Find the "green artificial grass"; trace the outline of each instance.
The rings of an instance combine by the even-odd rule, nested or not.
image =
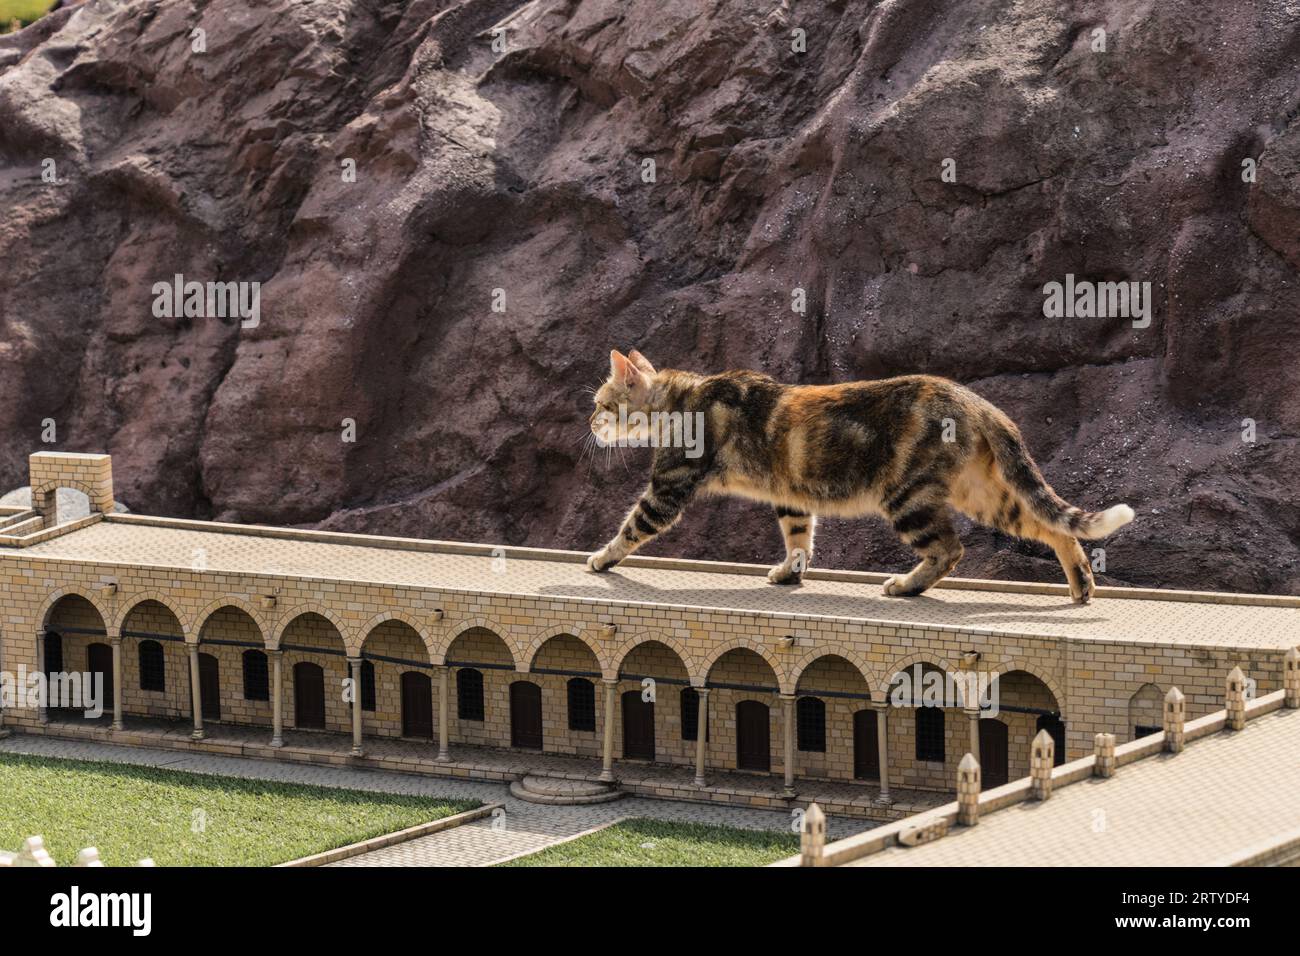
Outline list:
[[[80,848],[96,846],[106,866],[132,865],[148,856],[160,866],[263,866],[288,861],[471,809],[480,803],[244,779],[114,763],[42,758],[15,754],[0,755],[0,848],[16,852],[28,836],[42,835],[46,848],[60,866],[72,865]]]
[[[636,866],[689,867],[724,867],[763,866],[799,852],[800,840],[797,834],[779,831],[751,830],[732,827],[670,822],[648,819],[632,819],[618,823],[592,834],[542,850],[537,853],[501,864],[505,866],[553,866],[627,867]]]
[[[26,25],[38,19],[46,13],[53,4],[54,0],[0,0],[0,33],[6,32],[11,22],[16,19],[22,24]]]

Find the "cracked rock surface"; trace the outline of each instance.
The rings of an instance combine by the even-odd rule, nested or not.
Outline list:
[[[1300,567],[1300,10],[1292,0],[1207,4],[1183,0],[843,0],[821,4],[679,0],[312,0],[88,0],[0,42],[0,489],[20,486],[47,419],[56,420],[60,448],[112,452],[119,497],[145,513],[594,550],[610,536],[646,478],[648,450],[581,459],[590,398],[612,348],[639,348],[661,366],[761,369],[787,381],[828,382],[922,371],[963,380],[1014,416],[1056,490],[1083,508],[1130,502],[1139,518],[1102,545],[1108,583],[1298,593]],[[773,563],[781,546],[770,510],[744,502],[702,501],[650,553]],[[1147,329],[1125,318],[1045,319],[1043,285],[1066,278],[1151,283],[1154,313]],[[155,318],[152,288],[180,273],[188,280],[261,282],[260,325],[218,318]],[[902,571],[913,559],[882,524],[868,520],[823,525],[818,565]],[[1060,580],[1047,551],[972,527],[958,575]],[[794,289],[806,290],[807,314],[791,311]],[[793,30],[805,31],[806,53],[791,51]]]

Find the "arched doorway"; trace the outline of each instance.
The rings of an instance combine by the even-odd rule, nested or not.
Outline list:
[[[304,688],[309,696],[302,712],[305,720],[296,726],[350,733],[353,725],[352,705],[361,695],[363,688],[351,686],[352,670],[348,658],[348,649],[337,625],[323,614],[315,611],[305,611],[294,616],[280,631],[278,646],[283,651],[282,667],[297,675],[299,663],[313,665],[314,669],[303,668]],[[293,709],[296,716],[299,711],[298,684],[295,678]],[[315,674],[320,674],[320,691],[316,690]]]
[[[855,712],[853,718],[854,778],[862,780],[879,780],[880,776],[878,732],[876,711],[872,709],[862,709]]]
[[[623,738],[623,758],[628,759],[655,760],[655,731],[654,702],[643,699],[644,695],[642,691],[630,690],[622,694]]]
[[[1129,722],[1132,740],[1163,732],[1163,694],[1158,686],[1147,682],[1129,700]]]
[[[870,759],[874,767],[878,762],[878,742],[875,736],[874,712],[869,709],[871,694],[867,679],[855,664],[839,654],[827,653],[807,663],[798,674],[795,693],[796,752],[793,756],[798,774],[807,777],[830,779],[866,779],[863,761]],[[868,709],[869,718],[857,716],[862,709]],[[869,727],[860,726],[864,720],[872,721]],[[852,733],[852,750],[848,747]]]
[[[220,696],[219,664],[215,656],[201,652],[198,656],[201,711],[202,717],[206,720],[219,720],[221,715]]]
[[[262,628],[248,611],[235,605],[224,605],[211,610],[198,625],[200,681],[200,715],[206,719],[218,719],[224,708],[226,719],[242,724],[270,726],[273,722],[271,675]],[[189,675],[189,664],[184,655],[188,648],[183,642],[172,642],[163,646],[167,655],[180,654],[175,666],[185,675]],[[223,708],[220,698],[220,673],[223,669],[227,675],[238,676],[237,688]],[[174,704],[188,714],[192,707],[192,696],[187,692],[183,699],[177,699]],[[204,657],[210,657],[214,663],[205,664]],[[189,681],[185,680],[183,686],[189,688]],[[211,716],[214,708],[218,716]]]
[[[721,654],[708,668],[705,685],[711,692],[709,705],[715,715],[735,715],[733,740],[729,720],[718,726],[721,747],[733,752],[727,754],[727,762],[736,769],[771,772],[773,759],[771,751],[770,706],[763,701],[774,701],[780,692],[780,684],[773,666],[763,655],[748,647],[734,647]]]
[[[675,649],[662,642],[649,638],[631,647],[617,663],[620,697],[633,693],[638,704],[621,703],[620,714],[624,722],[622,755],[631,759],[646,759],[663,763],[692,764],[696,757],[696,740],[701,724],[705,724],[705,740],[711,739],[706,718],[707,708],[702,714],[699,695],[690,687],[690,678],[685,664]],[[633,720],[632,739],[628,739],[628,716]],[[638,706],[643,697],[648,697],[644,708]],[[637,711],[629,716],[628,707],[632,707]]]
[[[601,680],[602,668],[596,654],[588,644],[573,634],[559,633],[546,638],[533,654],[528,666],[529,679],[540,686],[545,697],[557,710],[549,715],[547,749],[553,752],[598,757],[602,754],[603,736],[599,732],[604,716],[603,709],[597,706],[596,682]]]
[[[325,709],[324,672],[321,666],[311,662],[304,661],[294,664],[295,726],[299,728],[314,729],[325,729]]]
[[[770,771],[770,714],[768,706],[756,700],[742,700],[736,706],[737,750],[736,759],[738,769],[765,772]]]
[[[509,682],[515,671],[515,662],[507,643],[492,630],[475,626],[459,634],[448,647],[444,656],[445,664],[451,669],[451,686],[449,692],[454,695],[455,707],[449,711],[449,742],[481,746],[500,747],[510,729],[506,726],[510,715]]]
[[[997,718],[984,718],[979,720],[979,737],[981,780],[982,789],[987,789],[1008,783],[1008,726]]]
[[[519,749],[541,750],[543,743],[543,726],[541,688],[530,681],[519,680],[511,683],[510,690],[511,746]]]
[[[40,650],[42,658],[41,665],[47,674],[102,674],[101,693],[98,705],[110,714],[120,688],[115,687],[111,648],[105,641],[107,633],[104,620],[96,607],[84,595],[66,594],[53,603],[43,620],[42,633],[50,636],[42,639]],[[80,680],[57,680],[47,684],[48,692],[45,704],[47,715],[56,720],[74,716],[81,721],[92,704],[88,697],[96,691],[92,677],[92,685],[84,688]]]
[[[92,674],[95,685],[103,687],[101,704],[105,711],[111,711],[114,705],[114,694],[112,648],[108,645],[96,642],[88,644],[86,649],[87,661],[87,670]]]
[[[996,705],[996,720],[1005,725],[1008,753],[1008,780],[1026,776],[1030,771],[1030,757],[1033,739],[1041,729],[1048,729],[1056,742],[1056,763],[1063,763],[1067,760],[1065,729],[1062,713],[1063,707],[1046,681],[1035,673],[1021,669],[1016,669],[997,675],[989,691],[988,701]]]
[[[432,682],[426,674],[416,671],[404,671],[400,679],[402,736],[424,739],[433,739]]]

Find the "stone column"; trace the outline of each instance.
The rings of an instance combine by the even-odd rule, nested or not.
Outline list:
[[[113,681],[113,711],[112,730],[119,731],[124,729],[123,717],[122,692],[123,683],[122,678],[122,637],[119,635],[111,637]]]
[[[284,653],[278,649],[267,651],[272,663],[271,688],[273,707],[273,735],[269,745],[274,748],[279,748],[283,746],[282,734],[283,730],[282,658]]]
[[[615,714],[617,679],[602,678],[605,688],[605,711],[603,733],[603,749],[602,770],[599,779],[606,782],[613,782],[614,778],[612,767],[613,763],[613,731],[615,719]]]
[[[201,740],[205,738],[205,734],[203,726],[201,696],[199,662],[198,658],[199,652],[197,644],[190,644],[188,648],[189,652],[189,663],[190,667],[193,727],[191,738],[195,740]]]
[[[794,784],[795,762],[795,709],[796,697],[792,695],[780,694],[782,703],[784,742],[784,782],[783,797],[789,799],[795,796]]]
[[[48,664],[45,657],[45,632],[43,628],[37,631],[36,644],[36,667],[41,674],[46,674],[48,670]],[[43,725],[48,723],[49,687],[46,683],[46,693],[41,700],[38,707],[38,720]]]
[[[977,760],[980,753],[979,720],[980,720],[980,712],[978,708],[966,708],[965,712],[969,720],[969,752],[976,756]]]
[[[707,744],[708,738],[708,700],[710,691],[706,688],[696,688],[698,699],[695,776],[694,784],[702,789],[706,784],[705,777]]]
[[[880,793],[876,802],[882,805],[892,805],[893,801],[890,791],[888,756],[888,735],[887,724],[890,707],[887,702],[880,704],[873,704],[876,716]]]
[[[442,664],[439,668],[439,746],[437,760],[443,762],[449,761],[449,679],[450,667]]]
[[[361,698],[362,678],[361,674],[362,664],[362,658],[347,658],[351,670],[353,695],[352,706],[352,756],[358,757],[363,756],[362,741],[362,703]]]

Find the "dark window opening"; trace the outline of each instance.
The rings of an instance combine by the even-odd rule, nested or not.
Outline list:
[[[64,672],[63,657],[63,648],[61,636],[58,632],[47,631],[44,636],[44,667],[47,674]]]
[[[942,709],[935,707],[916,708],[915,759],[922,761],[943,762],[945,758],[944,715]]]
[[[464,720],[481,721],[485,720],[483,675],[480,671],[470,668],[457,671],[458,718]]]
[[[693,741],[698,740],[699,713],[700,698],[696,689],[691,687],[681,689],[680,696],[682,740]],[[711,727],[706,726],[705,738],[707,743],[711,738]]]
[[[796,722],[798,750],[805,752],[826,752],[825,715],[825,704],[820,698],[806,696],[798,699],[796,706]]]
[[[576,731],[596,731],[596,721],[595,687],[592,681],[582,678],[572,678],[567,682],[568,698],[568,711],[569,729]]]
[[[242,654],[243,676],[243,696],[245,700],[268,701],[270,697],[267,654],[258,650],[247,650]]]
[[[360,692],[362,711],[367,712],[374,712],[376,708],[376,692],[375,671],[373,663],[364,659],[361,664],[361,683]]]
[[[151,640],[145,640],[140,643],[138,648],[139,664],[139,686],[142,691],[165,691],[165,671],[164,654],[162,646],[159,642]]]

